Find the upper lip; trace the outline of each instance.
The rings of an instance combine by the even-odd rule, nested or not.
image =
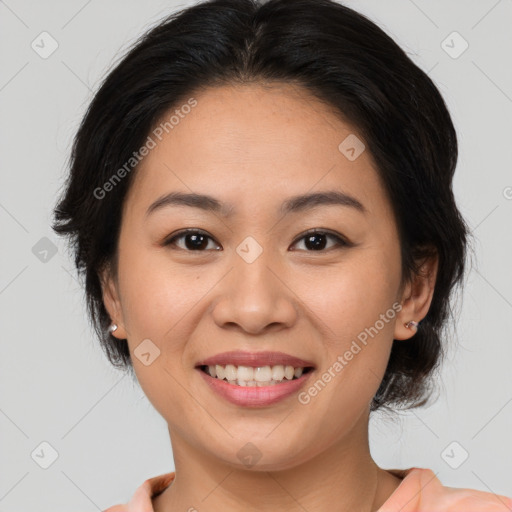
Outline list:
[[[229,351],[214,355],[197,363],[197,366],[224,365],[231,364],[239,366],[259,367],[281,365],[285,366],[289,365],[295,367],[314,367],[313,363],[282,352],[267,351],[257,352],[235,351]]]

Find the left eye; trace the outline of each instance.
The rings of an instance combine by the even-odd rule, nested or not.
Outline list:
[[[178,246],[177,241],[183,239],[185,242],[185,247],[179,248],[190,251],[197,251],[201,252],[208,248],[208,240],[214,240],[208,235],[200,230],[190,229],[181,232],[166,240],[163,245],[166,246],[173,245]],[[339,236],[332,233],[317,230],[313,230],[308,232],[300,238],[295,241],[293,246],[304,239],[307,252],[316,251],[322,251],[326,249],[326,244],[325,240],[329,238],[335,241],[334,247],[350,246],[351,245]]]
[[[305,240],[305,245],[309,245],[313,251],[321,251],[325,249],[325,239],[330,238],[336,242],[333,246],[349,246],[349,244],[339,236],[332,233],[316,230],[312,230],[307,233],[297,240],[297,242],[300,241]]]

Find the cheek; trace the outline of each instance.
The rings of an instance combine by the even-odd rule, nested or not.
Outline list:
[[[176,369],[168,366],[164,353],[158,358],[149,366],[138,364],[134,366],[135,371],[138,382],[146,397],[157,411],[166,419],[185,417],[187,413],[186,407],[190,407],[190,395],[183,386],[179,384],[182,377]]]
[[[165,253],[165,249],[160,250],[136,251],[128,246],[119,262],[120,287],[123,299],[123,314],[130,334],[135,338],[148,337],[163,340],[176,323],[196,306],[208,289],[207,279],[199,279],[201,272],[197,267],[188,267],[174,263]]]
[[[379,250],[355,249],[350,257],[335,266],[326,267],[298,280],[294,286],[298,296],[303,298],[305,304],[322,320],[327,340],[334,335],[339,339],[345,339],[356,336],[363,329],[372,325],[391,308],[395,298],[398,285],[397,262],[391,264],[392,260],[386,260],[386,255]],[[393,329],[391,324],[386,324],[385,330]]]
[[[329,398],[328,402],[352,413],[351,417],[357,416],[358,412],[370,402],[380,384],[386,368],[392,344],[396,312],[393,307],[398,279],[398,260],[391,265],[386,252],[379,247],[372,250],[365,248],[335,268],[325,269],[323,275],[318,274],[304,282],[298,293],[313,313],[310,318],[318,320],[317,325],[322,334],[322,344],[325,351],[322,366],[325,372],[322,378],[332,390],[324,395],[331,393],[336,396]]]

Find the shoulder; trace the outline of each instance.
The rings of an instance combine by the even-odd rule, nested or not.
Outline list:
[[[512,498],[506,496],[478,490],[466,488],[455,488],[442,485],[432,471],[429,470],[439,484],[435,486],[430,493],[427,488],[422,494],[422,504],[428,507],[445,507],[440,510],[445,510],[451,512],[465,511],[472,512],[504,512],[512,510]]]
[[[118,504],[110,507],[101,512],[153,512],[152,499],[154,497],[160,493],[171,484],[175,477],[175,472],[168,472],[145,480],[135,491],[128,504]]]
[[[379,512],[395,512],[399,510],[404,512],[505,512],[512,509],[512,498],[497,494],[466,488],[456,488],[444,486],[431,469],[421,468],[411,468],[407,470],[391,470],[395,475],[403,477],[402,482],[386,502],[379,510]]]

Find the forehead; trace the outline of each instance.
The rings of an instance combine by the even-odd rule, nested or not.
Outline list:
[[[354,127],[335,113],[333,108],[317,99],[307,91],[293,84],[269,84],[229,85],[201,90],[175,106],[165,114],[149,135],[156,144],[140,164],[130,191],[129,201],[142,207],[163,194],[177,189],[186,192],[192,191],[216,196],[232,204],[239,203],[261,205],[271,200],[314,191],[337,188],[357,197],[370,211],[379,208],[378,202],[384,200],[382,187],[371,155],[365,150],[355,159],[347,158],[345,141],[364,143]],[[192,97],[196,106],[181,109],[180,106],[189,104]]]

